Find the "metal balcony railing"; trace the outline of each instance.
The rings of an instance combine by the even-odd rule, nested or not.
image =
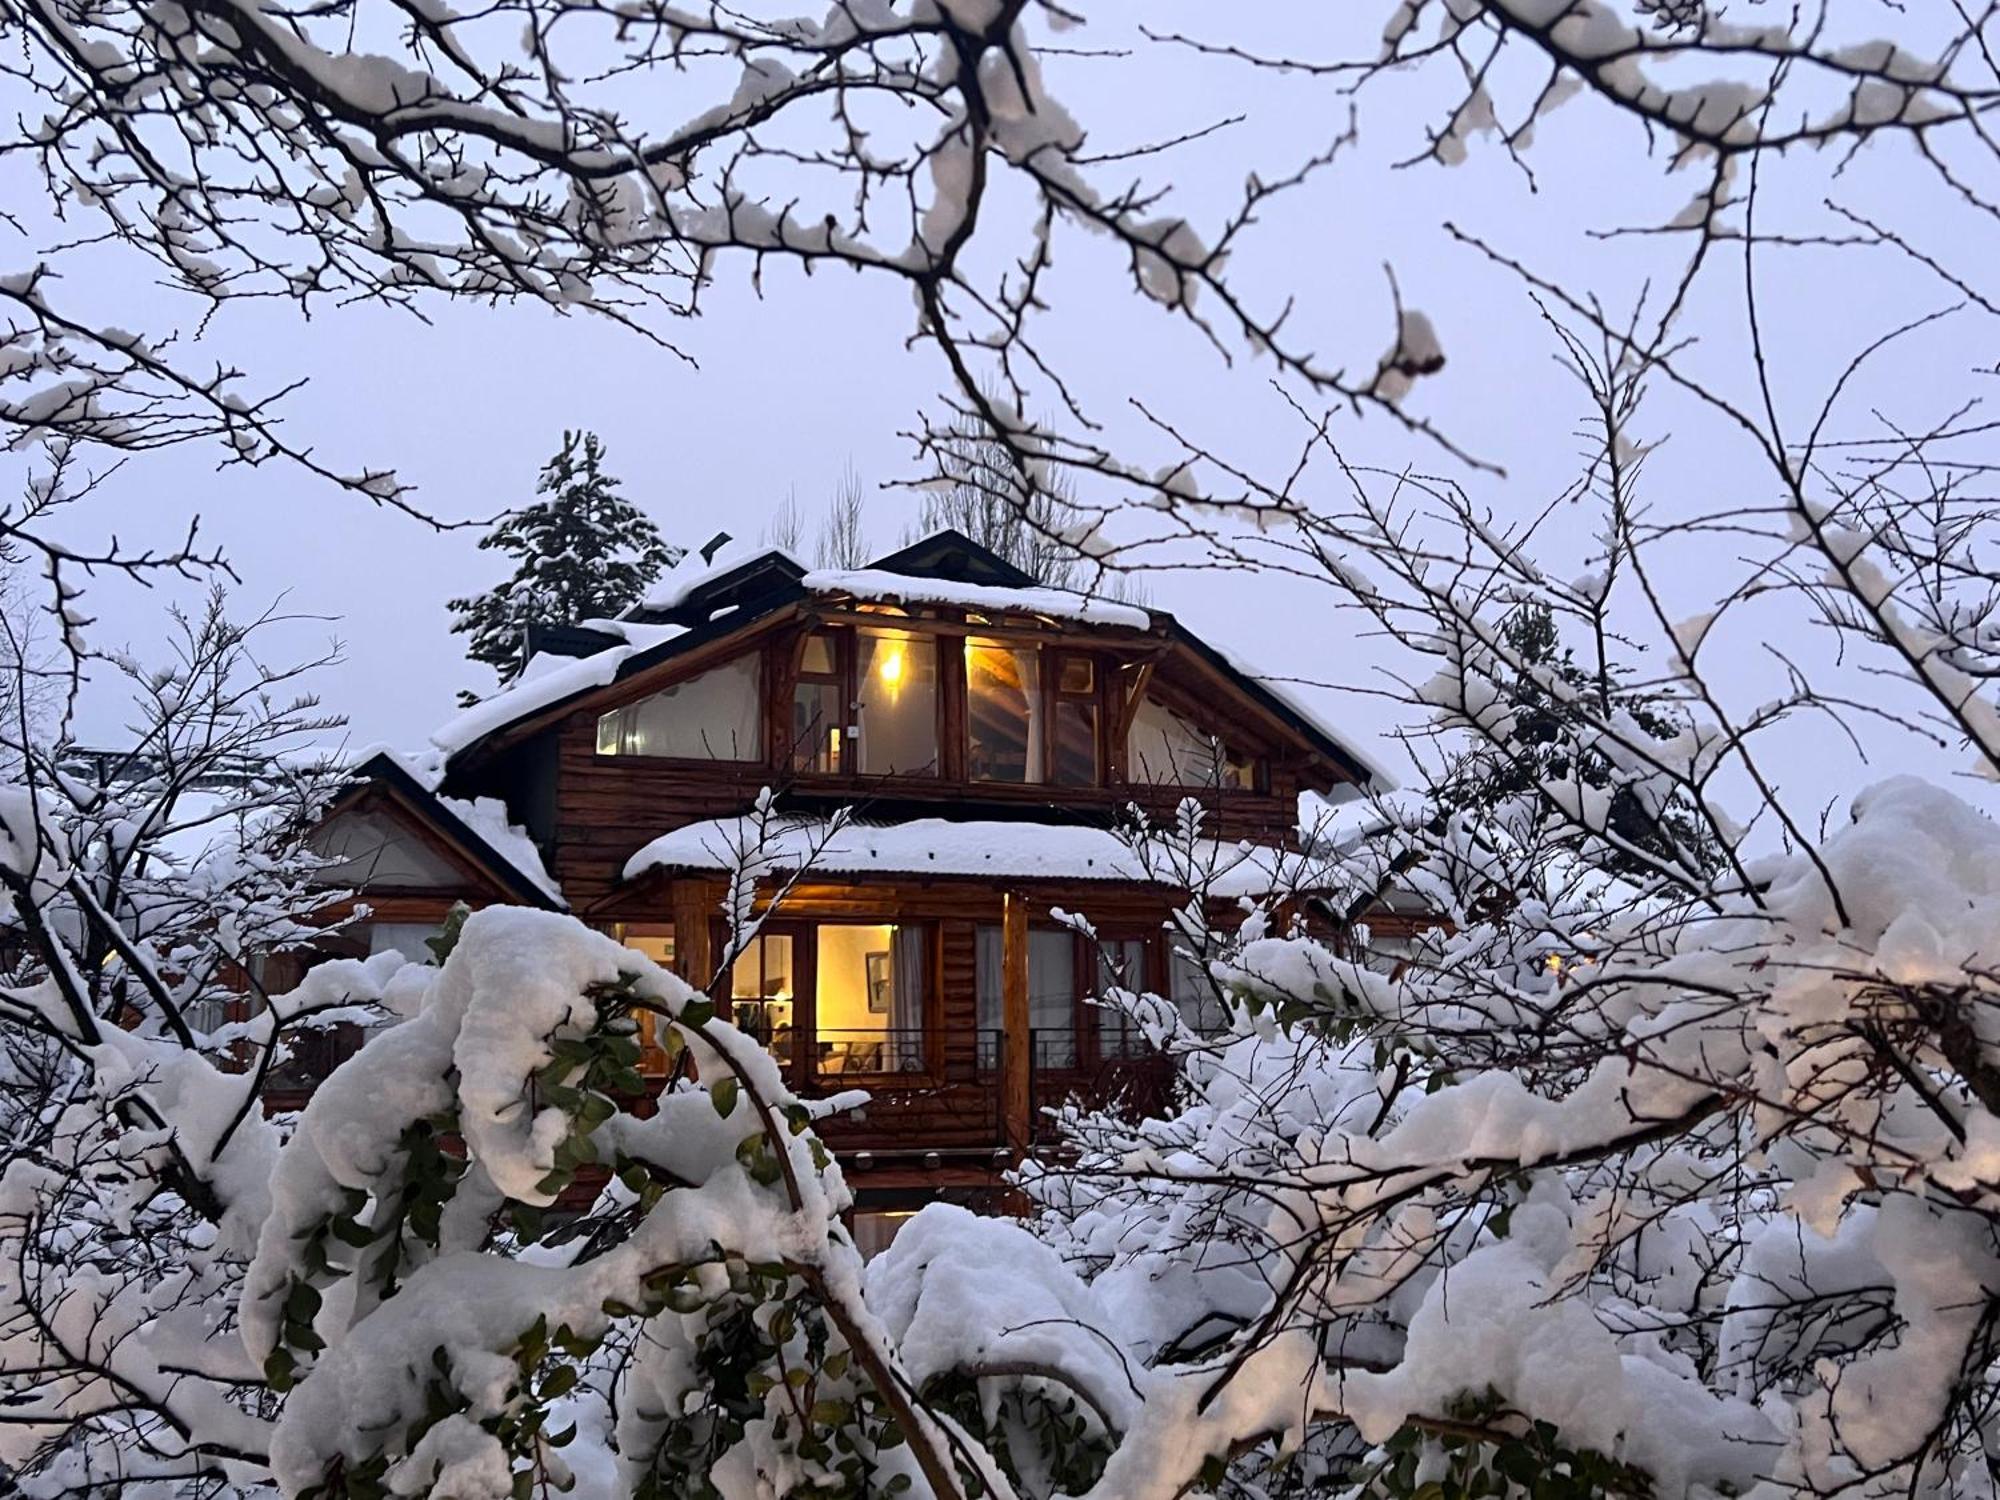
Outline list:
[[[847,1029],[817,1028],[811,1037],[813,1071],[818,1076],[921,1074],[929,1069],[925,1033],[921,1028]]]

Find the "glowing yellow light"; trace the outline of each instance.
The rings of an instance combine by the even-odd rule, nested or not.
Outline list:
[[[883,650],[878,668],[879,674],[885,683],[895,685],[901,681],[905,670],[905,649],[899,644],[891,644]]]

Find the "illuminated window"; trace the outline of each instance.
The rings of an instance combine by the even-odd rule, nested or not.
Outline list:
[[[793,696],[790,759],[794,771],[822,774],[838,774],[843,768],[842,747],[848,718],[847,705],[851,698],[844,689],[842,662],[843,637],[822,630],[806,638]]]
[[[967,690],[967,775],[974,781],[1091,786],[1101,781],[1097,664],[1087,656],[1043,652],[1041,648],[974,636],[967,639],[965,650]]]
[[[1044,742],[1039,654],[1035,647],[1016,648],[995,640],[969,636],[965,645],[968,741],[967,771],[971,780],[1037,784],[1044,779]]]
[[[745,762],[763,760],[759,658],[750,654],[694,676],[647,698],[600,716],[597,723],[597,754]]]
[[[855,631],[856,718],[859,730],[858,772],[864,775],[936,775],[938,758],[936,650],[932,639],[909,631],[869,627]]]
[[[766,933],[754,938],[730,967],[730,1017],[736,1026],[761,1044],[783,1065],[793,1057],[795,980],[795,943],[791,933]]]
[[[814,931],[814,1067],[819,1076],[920,1073],[927,1068],[925,1014],[930,987],[928,928],[912,924],[818,923]]]
[[[671,924],[618,924],[612,929],[618,941],[651,959],[665,969],[673,970],[675,958],[674,930]],[[642,1051],[639,1071],[648,1076],[660,1076],[666,1072],[666,1054],[657,1044],[656,1019],[649,1011],[638,1014]]]

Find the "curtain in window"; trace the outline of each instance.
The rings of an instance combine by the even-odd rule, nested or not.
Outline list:
[[[1200,963],[1191,953],[1176,945],[1169,963],[1170,995],[1185,1024],[1199,1034],[1206,1036],[1218,1035],[1229,1025],[1228,1009],[1217,995],[1213,983]]]
[[[1036,1066],[1051,1068],[1071,1068],[1077,1065],[1075,1018],[1076,1014],[1076,937],[1067,930],[1030,930],[1028,959],[1030,1026],[1034,1036]]]
[[[924,1059],[924,1013],[928,982],[926,931],[923,927],[905,925],[895,928],[891,942],[893,977],[890,1026],[894,1034],[887,1061],[892,1068],[904,1071],[922,1070]]]
[[[983,1068],[998,1068],[1001,1056],[1001,1033],[1003,1029],[1003,932],[999,925],[981,924],[975,930],[975,982],[978,1065]]]
[[[1146,988],[1145,943],[1140,939],[1108,940],[1100,945],[1097,969],[1099,996],[1112,987],[1142,994]],[[1097,1010],[1099,1056],[1104,1059],[1141,1056],[1150,1049],[1142,1030],[1122,1010],[1101,1006]]]

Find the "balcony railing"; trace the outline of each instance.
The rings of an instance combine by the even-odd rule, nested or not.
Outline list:
[[[818,1029],[813,1033],[813,1063],[816,1076],[920,1074],[928,1070],[928,1060],[925,1033],[921,1028],[893,1029]]]
[[[1168,1058],[1136,1035],[1099,1034],[1097,1061],[1083,1062],[1083,1047],[1074,1028],[1036,1028],[1028,1035],[1030,1127],[1032,1138],[1043,1141],[1053,1132],[1047,1112],[1075,1101],[1086,1108],[1105,1109],[1133,1119],[1162,1112],[1170,1101],[1172,1069]],[[981,1083],[998,1089],[1003,1069],[1005,1034],[1000,1031],[981,1031],[978,1040],[978,1070]]]

